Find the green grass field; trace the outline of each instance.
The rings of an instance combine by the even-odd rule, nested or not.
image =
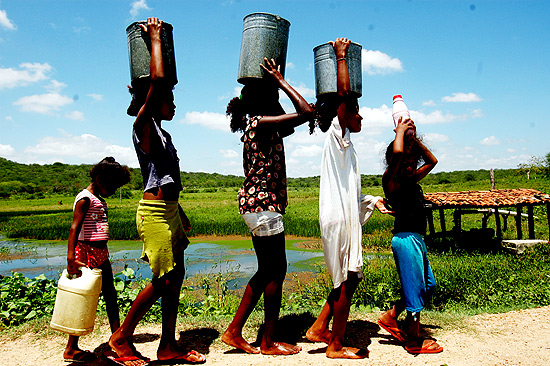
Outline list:
[[[439,241],[429,244],[429,255],[439,287],[429,309],[435,311],[454,311],[472,313],[509,310],[550,304],[550,250],[547,244],[523,255],[515,255],[502,252],[493,238],[479,234],[481,215],[468,215],[463,217],[462,228],[466,242]],[[48,240],[66,240],[72,219],[73,196],[49,194],[42,198],[31,198],[27,195],[14,195],[0,200],[0,235],[11,238],[24,238]],[[399,284],[390,248],[393,217],[376,212],[363,229],[363,245],[365,255],[373,253],[388,254],[365,260],[364,278],[354,297],[354,312],[384,309],[399,297]],[[249,233],[237,210],[237,187],[206,188],[186,190],[180,194],[180,202],[192,223],[191,238],[207,235],[218,236],[220,240],[229,235],[248,237]],[[0,280],[0,296],[3,300],[0,309],[0,317],[4,325],[17,324],[47,314],[51,309],[55,284],[43,278],[31,279],[16,277],[5,277]],[[185,315],[196,316],[209,312],[221,315],[234,313],[240,297],[226,287],[230,274],[209,278],[204,277],[192,279],[184,286],[179,310]],[[288,185],[289,205],[285,219],[285,234],[300,237],[319,238],[318,209],[318,187],[296,179],[300,186]],[[295,285],[284,294],[283,311],[291,311],[295,309],[312,310],[315,314],[332,287],[330,278],[322,265],[315,277],[306,281],[295,279]],[[138,240],[135,225],[135,211],[141,194],[138,190],[124,193],[125,198],[114,197],[107,199],[112,240]],[[488,180],[473,180],[463,179],[453,183],[445,176],[428,178],[423,186],[425,192],[476,190],[490,189]],[[510,175],[497,182],[497,188],[533,188],[550,194],[549,181],[544,179],[528,180],[523,177]],[[119,294],[125,311],[142,284],[136,283],[123,274],[119,274]],[[535,233],[537,239],[549,240],[546,206],[538,206],[535,210]],[[382,190],[375,177],[367,178],[363,190],[365,194],[382,195]],[[516,235],[515,226],[510,220],[507,231],[502,232],[505,239],[514,239]],[[147,316],[150,321],[158,321],[160,307]],[[452,228],[452,211],[446,214],[447,229]],[[489,229],[495,229],[495,221],[492,217],[487,224]],[[438,214],[434,218],[436,230],[440,231]],[[523,220],[523,232],[528,233],[527,220]],[[39,299],[44,308],[38,309],[35,299]]]

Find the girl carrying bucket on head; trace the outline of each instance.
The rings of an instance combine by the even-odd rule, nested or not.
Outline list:
[[[184,250],[189,242],[185,234],[190,228],[190,224],[178,203],[179,193],[182,189],[178,156],[169,134],[161,128],[161,122],[165,120],[170,121],[174,117],[175,111],[173,92],[173,81],[166,77],[163,62],[161,44],[162,21],[157,18],[147,18],[147,25],[141,25],[142,29],[149,34],[151,45],[150,78],[131,88],[132,102],[128,110],[128,114],[136,117],[133,127],[133,142],[140,164],[144,185],[144,192],[138,207],[136,217],[137,228],[143,243],[142,259],[148,262],[152,271],[153,279],[137,296],[121,327],[110,337],[109,344],[112,350],[105,355],[111,361],[121,365],[141,366],[148,363],[148,359],[138,353],[132,341],[132,336],[138,323],[157,300],[162,297],[162,333],[157,352],[157,360],[175,363],[202,363],[206,361],[205,356],[193,350],[184,350],[176,343],[175,330],[180,292],[185,273],[184,262]]]
[[[251,232],[253,244],[258,262],[258,269],[247,285],[242,300],[233,320],[221,338],[226,344],[243,350],[248,353],[257,353],[279,355],[287,355],[299,353],[300,347],[273,340],[275,325],[279,315],[283,284],[287,267],[285,248],[285,237],[282,216],[287,205],[286,172],[283,138],[293,133],[295,127],[305,122],[314,115],[312,108],[284,79],[280,72],[280,66],[276,65],[274,60],[265,60],[267,66],[261,65],[268,78],[247,83],[242,89],[241,96],[230,101],[226,114],[231,117],[231,132],[242,131],[243,153],[243,164],[245,180],[238,194],[239,211]],[[262,294],[264,295],[265,328],[259,350],[248,343],[241,335],[244,325]],[[286,114],[279,103],[278,88],[281,88],[293,103],[297,113]]]
[[[319,202],[319,216],[322,241],[326,266],[333,280],[333,288],[319,316],[305,335],[310,341],[327,343],[326,356],[332,358],[360,359],[368,356],[368,351],[350,347],[344,347],[343,340],[353,295],[362,277],[362,225],[367,222],[376,208],[383,213],[389,213],[382,198],[361,194],[361,180],[357,156],[350,138],[350,133],[357,133],[361,131],[361,119],[357,98],[351,94],[349,73],[346,58],[350,42],[347,38],[337,38],[332,44],[336,55],[337,69],[337,94],[333,93],[320,96],[316,105],[317,115],[317,124],[323,132],[328,131],[322,155]],[[329,322],[333,319],[332,331],[329,330]],[[310,124],[311,131],[316,127]]]
[[[426,227],[426,215],[424,207],[424,199],[422,190],[418,182],[426,176],[437,164],[437,160],[431,152],[418,138],[416,134],[416,128],[412,120],[400,117],[395,130],[396,134],[394,141],[389,145],[386,151],[386,159],[387,167],[382,179],[384,192],[392,208],[395,212],[395,219],[392,242],[392,249],[402,288],[403,298],[391,309],[383,313],[377,323],[395,338],[404,344],[405,349],[412,354],[442,352],[443,348],[432,339],[421,339],[419,335],[420,313],[431,296],[435,287],[435,279],[428,259],[424,238]],[[397,318],[403,310],[407,311],[404,330],[398,329]],[[424,162],[419,167],[419,161]]]
[[[106,157],[90,170],[91,184],[77,195],[73,207],[73,221],[69,233],[67,259],[67,272],[71,275],[80,275],[80,267],[96,268],[101,269],[102,282],[101,291],[105,301],[111,332],[116,331],[120,325],[119,312],[116,292],[113,282],[113,276],[107,244],[109,237],[109,230],[107,212],[107,204],[103,198],[111,196],[117,189],[130,181],[130,171],[126,166],[122,166],[111,157]],[[97,357],[89,351],[83,351],[78,346],[79,336],[69,335],[69,339],[63,355],[65,362],[88,362],[93,360]]]

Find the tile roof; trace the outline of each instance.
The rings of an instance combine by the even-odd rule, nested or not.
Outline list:
[[[426,201],[437,207],[447,208],[460,207],[473,207],[477,208],[482,207],[504,207],[515,206],[519,204],[532,205],[540,205],[546,203],[550,203],[550,195],[541,193],[540,191],[533,189],[497,189],[499,190],[477,191],[447,192],[425,193],[424,196]]]

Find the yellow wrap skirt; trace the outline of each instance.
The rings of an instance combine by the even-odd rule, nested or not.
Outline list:
[[[141,199],[139,203],[136,216],[136,223],[138,232],[143,242],[143,249],[141,259],[149,263],[154,278],[159,278],[174,269],[176,265],[184,265],[183,260],[183,253],[189,242],[186,236],[180,214],[178,201],[146,200]]]

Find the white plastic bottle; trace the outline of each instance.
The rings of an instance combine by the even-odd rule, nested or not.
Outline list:
[[[394,124],[396,128],[400,117],[403,117],[403,120],[410,119],[410,114],[406,104],[405,104],[401,95],[395,95],[393,98],[393,104],[392,113]]]

